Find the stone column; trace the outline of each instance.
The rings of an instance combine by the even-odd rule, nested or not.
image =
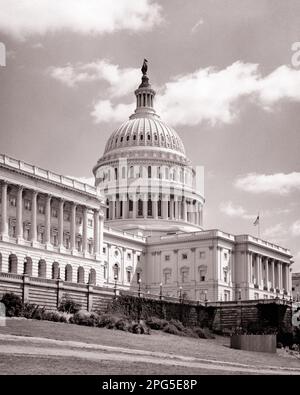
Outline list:
[[[82,231],[82,251],[84,255],[87,251],[87,212],[88,210],[86,206],[84,207],[83,208],[83,214]]]
[[[275,291],[276,286],[275,281],[275,263],[273,258],[271,261],[272,278],[272,289],[273,287]]]
[[[154,219],[158,219],[158,195],[154,194],[156,195],[152,195],[152,205],[153,217]]]
[[[175,220],[178,220],[179,218],[179,217],[178,202],[176,198],[176,196],[174,200],[175,208]]]
[[[32,191],[32,195],[31,214],[31,240],[34,244],[37,240],[37,197],[38,193],[36,191]]]
[[[123,195],[122,198],[122,219],[124,219],[128,218],[128,201],[126,195]]]
[[[99,220],[99,247],[100,255],[103,254],[104,236],[104,215],[101,211],[100,213]]]
[[[120,217],[120,198],[116,198],[116,218],[119,219]]]
[[[74,202],[71,206],[71,210],[70,227],[70,243],[71,251],[73,251],[75,250],[76,240],[76,205]]]
[[[99,210],[94,209],[94,229],[93,233],[94,249],[94,254],[97,255],[99,254],[99,245],[100,239],[99,230],[100,226],[99,221]]]
[[[46,197],[45,216],[45,242],[47,246],[49,246],[51,239],[50,235],[51,233],[51,195],[47,195]]]
[[[185,197],[183,197],[183,203],[182,201],[183,205],[183,221],[187,222],[187,205]]]
[[[162,198],[162,215],[163,219],[168,219],[168,197],[167,195],[163,195]]]
[[[281,291],[283,287],[282,280],[282,262],[278,262],[278,282],[279,288]]]
[[[60,249],[63,248],[64,248],[63,238],[64,226],[64,200],[62,199],[59,200],[58,220],[58,245]]]
[[[143,197],[143,217],[146,218],[148,217],[147,207],[148,205],[147,206],[148,201],[148,197],[149,196],[145,195]]]
[[[2,187],[1,214],[1,230],[2,240],[7,240],[8,238],[8,225],[7,206],[7,192],[8,186],[6,182],[2,182]]]
[[[23,241],[23,222],[22,218],[23,210],[23,187],[19,186],[18,188],[17,195],[17,199],[16,218],[16,234],[18,244],[22,239]]]
[[[269,291],[269,269],[268,271],[269,267],[269,261],[267,257],[265,259],[266,276],[266,285]]]
[[[171,198],[170,201],[170,220],[174,220],[174,198]]]

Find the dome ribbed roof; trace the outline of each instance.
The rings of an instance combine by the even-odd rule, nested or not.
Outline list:
[[[136,117],[125,122],[112,134],[107,142],[105,149],[104,154],[116,149],[132,147],[158,147],[173,150],[185,155],[185,150],[181,139],[173,128],[170,127],[155,117]]]

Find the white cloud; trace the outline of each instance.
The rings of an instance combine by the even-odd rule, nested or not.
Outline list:
[[[105,122],[122,122],[128,119],[128,116],[133,113],[135,107],[134,103],[130,104],[120,104],[113,106],[110,100],[99,100],[95,105],[93,110],[90,114],[93,116],[96,123]]]
[[[136,31],[141,30],[148,30],[162,21],[161,6],[151,0],[61,0],[57,1],[49,0],[0,0],[0,31],[10,35],[19,40],[23,40],[33,35],[40,35],[61,31],[69,31],[81,34],[94,34],[111,33],[115,31],[124,30]]]
[[[66,176],[72,179],[74,179],[85,184],[87,184],[93,186],[94,186],[95,182],[95,178],[93,177],[80,177],[70,176]]]
[[[300,190],[300,172],[293,172],[288,174],[280,173],[270,174],[270,175],[251,173],[237,178],[234,184],[237,188],[247,192],[256,193],[254,194],[263,193],[270,193],[282,195],[286,195],[294,190]]]
[[[220,211],[225,214],[231,217],[236,217],[244,219],[250,219],[254,221],[255,219],[255,215],[248,214],[245,209],[241,206],[234,206],[232,202],[230,201],[226,202],[224,202],[220,204]]]
[[[288,232],[286,228],[284,227],[282,223],[281,223],[274,225],[267,228],[263,231],[263,234],[265,238],[271,239],[282,240],[282,237],[286,236]]]
[[[75,87],[81,83],[85,82],[104,81],[109,84],[109,93],[110,97],[120,97],[132,92],[137,86],[141,73],[138,68],[121,68],[117,65],[113,64],[108,60],[104,59],[84,64],[82,63],[77,63],[76,65],[68,64],[62,67],[50,67],[47,71],[51,76],[70,87]]]
[[[246,98],[270,111],[273,105],[282,100],[289,100],[300,101],[300,70],[295,70],[285,66],[281,66],[268,75],[263,77],[259,74],[258,65],[240,62],[236,62],[222,70],[217,70],[211,67],[197,70],[193,73],[176,77],[166,84],[162,94],[158,99],[158,104],[165,120],[169,123],[175,125],[188,125],[193,126],[205,121],[212,124],[221,123],[231,123],[237,118],[240,108],[241,99]]]
[[[294,256],[293,258],[294,262],[294,264],[292,266],[293,272],[300,272],[300,251],[298,251]]]
[[[291,226],[291,232],[293,236],[300,236],[300,220],[298,220],[294,222]]]
[[[265,110],[270,111],[275,104],[283,100],[289,100],[300,101],[300,70],[293,70],[286,66],[281,66],[263,78],[259,73],[258,65],[240,62],[236,62],[222,70],[217,70],[211,67],[201,69],[189,74],[176,76],[160,88],[156,100],[155,106],[164,121],[172,125],[185,125],[194,126],[206,122],[211,124],[224,123],[231,123],[239,116],[241,102],[251,102],[261,106]],[[110,101],[109,107],[121,113],[113,115],[115,119],[125,120],[129,114],[122,118],[124,105],[112,103],[111,99],[121,97],[133,92],[140,82],[140,70],[136,68],[121,68],[107,60],[97,60],[97,61],[85,64],[67,65],[63,67],[53,67],[49,69],[50,75],[71,87],[74,87],[83,82],[102,80],[109,84],[108,94],[105,98],[105,102]]]
[[[204,20],[202,19],[203,18],[199,19],[191,29],[191,33],[193,34],[197,32],[199,29],[202,24],[203,26]]]

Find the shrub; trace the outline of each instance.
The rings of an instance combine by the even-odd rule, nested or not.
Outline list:
[[[61,322],[68,323],[69,321],[70,315],[66,313],[59,312],[57,311],[45,310],[43,315],[43,319],[46,320],[56,322]]]
[[[139,323],[135,322],[132,322],[131,327],[131,332],[137,334],[150,334],[149,326],[148,328],[144,321],[141,320]]]
[[[156,317],[151,317],[146,320],[147,327],[148,325],[151,329],[158,330],[163,330],[163,329],[168,323],[168,321],[163,319],[160,319]]]
[[[216,337],[210,332],[209,328],[194,327],[193,330],[194,334],[195,334],[199,337],[197,338],[208,339],[212,339]]]
[[[74,314],[73,317],[71,317],[69,321],[72,323],[79,325],[92,326],[96,326],[98,325],[99,317],[97,314],[88,312],[84,310],[80,310]]]
[[[33,319],[42,320],[44,319],[44,315],[46,310],[43,306],[41,309],[38,305],[34,311],[33,310],[32,316],[31,318]]]
[[[22,314],[25,318],[30,319],[32,319],[35,311],[40,307],[36,304],[26,303],[23,305],[23,309]]]
[[[11,317],[17,316],[17,317],[22,315],[23,308],[23,304],[21,299],[19,296],[12,293],[5,293],[2,297],[1,302],[5,305],[6,309],[6,316]]]
[[[165,327],[164,325],[163,332],[171,334],[180,336],[181,334],[182,336],[182,332],[181,332],[177,329],[175,325],[168,323]]]
[[[71,314],[74,314],[80,311],[81,309],[81,305],[77,303],[73,300],[67,296],[63,297],[58,308],[59,311]]]
[[[175,326],[178,330],[178,331],[183,332],[185,332],[186,328],[181,321],[173,319],[172,318],[169,322],[170,324]]]

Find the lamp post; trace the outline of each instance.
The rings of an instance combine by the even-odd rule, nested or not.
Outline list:
[[[204,293],[204,297],[205,299],[204,298],[205,304],[206,307],[207,305],[207,290],[205,290]]]
[[[162,300],[162,283],[160,283],[160,288],[159,299]]]
[[[180,285],[179,290],[179,300],[181,304],[182,302],[182,288]]]
[[[141,278],[139,278],[138,282],[139,286],[138,291],[138,297],[142,296],[141,295]]]
[[[114,285],[114,296],[116,299],[117,293],[117,280],[118,278],[116,274],[114,277],[115,284]]]

